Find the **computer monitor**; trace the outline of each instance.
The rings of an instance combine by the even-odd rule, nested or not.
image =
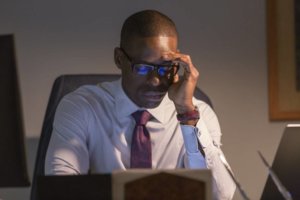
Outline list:
[[[24,141],[23,125],[19,90],[14,47],[13,35],[2,35],[0,38],[0,85],[1,96],[0,101],[0,187],[15,187],[30,186],[27,170]]]
[[[272,168],[282,183],[291,194],[294,199],[300,199],[300,170],[299,172],[300,166],[300,124],[290,124],[286,127],[283,135],[276,153],[274,161],[272,165]],[[276,186],[269,175],[262,195],[261,200],[285,200],[281,194],[278,190]]]

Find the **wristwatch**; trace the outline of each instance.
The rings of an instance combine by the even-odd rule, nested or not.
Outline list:
[[[186,112],[181,114],[177,114],[177,120],[181,123],[179,124],[188,125],[196,125],[196,124],[200,118],[200,114],[198,110],[198,108],[199,107],[195,106],[194,110]]]

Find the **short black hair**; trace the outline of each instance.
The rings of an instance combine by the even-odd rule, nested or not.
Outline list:
[[[122,26],[121,35],[120,47],[126,49],[126,47],[131,38],[138,37],[143,37],[164,36],[177,37],[178,35],[176,27],[174,22],[167,16],[155,10],[144,10],[139,12],[135,13],[127,18]]]

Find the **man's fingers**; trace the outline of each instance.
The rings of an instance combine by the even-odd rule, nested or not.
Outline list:
[[[188,55],[183,54],[179,53],[171,52],[169,52],[164,54],[163,53],[162,58],[166,61],[170,61],[179,62],[179,63],[185,70],[186,71],[191,72],[191,71],[190,67],[194,67],[193,66],[190,56]]]
[[[192,63],[190,55],[182,54],[179,52],[168,52],[164,54],[163,53],[162,58],[166,61],[171,61],[178,62],[180,66],[184,69],[184,74],[182,75],[186,78],[184,79],[189,79],[191,78],[195,80],[197,80],[199,76],[199,72],[198,71]]]
[[[179,75],[177,73],[173,78],[173,83],[177,83],[179,80]]]

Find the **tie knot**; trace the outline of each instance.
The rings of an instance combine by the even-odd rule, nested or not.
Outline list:
[[[148,111],[144,110],[140,110],[138,111],[137,111],[133,113],[132,114],[133,117],[137,125],[146,125],[146,124],[149,120],[151,118],[151,114]]]

